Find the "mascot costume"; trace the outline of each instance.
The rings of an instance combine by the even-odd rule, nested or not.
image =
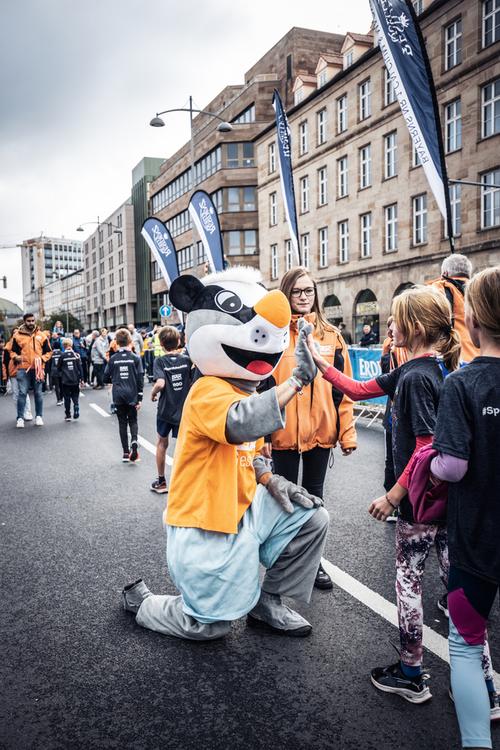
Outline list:
[[[272,474],[270,461],[259,455],[264,436],[284,426],[284,406],[315,378],[316,369],[305,342],[310,326],[303,325],[295,353],[297,366],[287,382],[258,394],[256,387],[272,373],[289,343],[290,308],[286,297],[278,290],[267,292],[256,269],[236,267],[198,279],[190,274],[176,278],[170,287],[170,299],[177,309],[187,313],[186,338],[189,355],[202,375],[193,385],[184,406],[176,448],[164,521],[167,529],[167,560],[169,573],[181,595],[153,595],[142,579],[126,586],[122,592],[123,608],[134,613],[139,625],[164,634],[191,640],[211,640],[228,634],[232,621],[247,615],[247,625],[289,636],[307,636],[313,628],[302,616],[282,603],[282,595],[309,603],[325,542],[329,517],[320,500],[284,478]],[[261,585],[259,578],[259,562],[267,570]]]

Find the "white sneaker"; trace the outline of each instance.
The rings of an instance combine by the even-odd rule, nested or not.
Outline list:
[[[32,421],[33,419],[32,413],[29,411],[24,413],[24,420],[27,421]]]
[[[58,402],[57,400],[56,405],[59,406],[63,405],[63,401],[61,400],[59,401]]]
[[[41,416],[36,416],[35,419],[35,425],[38,426],[43,426],[44,424],[43,420]]]
[[[16,422],[16,428],[24,428],[25,424],[24,423],[24,419],[22,418],[18,418]]]

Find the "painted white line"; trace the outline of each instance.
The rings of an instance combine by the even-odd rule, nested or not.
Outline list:
[[[398,627],[397,607],[377,593],[373,591],[353,577],[325,559],[322,559],[322,564],[325,570],[330,576],[335,584],[393,625]],[[449,664],[448,640],[424,624],[423,633],[424,647],[439,657]],[[500,675],[493,672],[495,684],[500,684]]]
[[[111,415],[104,410],[98,405],[95,403],[90,403],[89,406],[102,416],[107,418],[111,416]]]
[[[156,454],[156,446],[141,436],[139,434],[138,439],[139,444],[147,450],[154,455]],[[173,464],[173,460],[171,456],[167,455],[166,458],[166,464],[171,465]]]

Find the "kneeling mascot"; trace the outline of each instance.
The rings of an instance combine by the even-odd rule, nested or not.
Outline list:
[[[270,461],[259,455],[264,436],[284,426],[284,406],[312,381],[317,371],[306,345],[307,323],[301,330],[295,354],[297,364],[291,379],[259,394],[256,387],[273,372],[288,344],[291,311],[286,297],[278,290],[267,292],[260,282],[260,274],[251,268],[234,268],[199,279],[186,274],[173,281],[169,297],[177,309],[187,313],[186,330],[187,347],[192,361],[203,375],[193,385],[184,406],[173,465],[165,521],[167,532],[167,562],[170,575],[181,595],[152,595],[142,579],[125,587],[122,593],[124,609],[135,613],[138,625],[171,636],[195,640],[211,640],[228,634],[232,621],[247,615],[247,625],[289,636],[307,636],[312,628],[307,620],[281,602],[282,595],[309,603],[327,533],[329,517],[319,498],[310,495],[306,490],[272,473]],[[259,562],[267,569],[261,585],[259,581]]]

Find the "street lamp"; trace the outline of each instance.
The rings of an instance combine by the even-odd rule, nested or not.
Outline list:
[[[101,276],[98,272],[97,276],[99,284],[98,295],[97,318],[97,328],[100,329],[101,325],[101,313],[102,293]],[[98,246],[100,242],[99,238],[100,234],[101,224],[99,216],[97,216],[97,221],[86,222],[79,225],[76,229],[76,231],[81,232],[85,231],[83,227],[89,225],[97,225],[98,229]],[[121,234],[123,233],[121,228],[112,224],[111,222],[105,222],[112,227],[113,233]],[[100,258],[96,260],[96,269]]]
[[[190,172],[191,189],[194,189],[195,181],[195,162],[194,139],[194,133],[193,114],[203,114],[220,121],[217,127],[217,131],[223,133],[227,133],[234,130],[234,126],[215,113],[204,110],[193,108],[193,101],[192,96],[189,96],[189,108],[175,108],[157,112],[155,117],[150,120],[150,126],[155,127],[164,127],[166,122],[159,116],[173,112],[188,112],[190,116],[190,157],[191,161]]]

